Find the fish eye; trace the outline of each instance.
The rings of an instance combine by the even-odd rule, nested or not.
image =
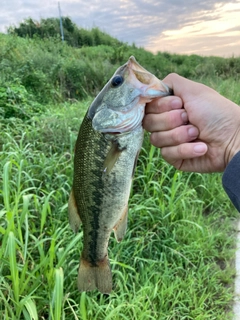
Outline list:
[[[118,75],[114,76],[114,77],[111,82],[111,83],[113,87],[117,87],[121,85],[124,81],[124,78],[122,76]]]

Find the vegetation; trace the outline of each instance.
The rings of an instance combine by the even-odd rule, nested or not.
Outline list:
[[[136,171],[129,206],[129,221],[127,234],[122,242],[118,244],[111,238],[109,246],[109,255],[113,273],[114,289],[109,297],[96,292],[78,293],[76,281],[80,252],[82,248],[82,232],[76,235],[71,232],[67,219],[67,202],[72,180],[74,145],[81,120],[92,100],[120,64],[124,63],[132,53],[141,64],[161,78],[170,72],[175,72],[209,85],[239,104],[240,100],[239,90],[240,58],[224,58],[176,55],[165,52],[154,55],[142,49],[117,42],[114,46],[102,42],[97,46],[72,47],[56,37],[43,36],[22,38],[13,33],[7,35],[0,34],[0,116],[1,120],[0,157],[2,172],[0,182],[0,319],[20,320],[25,319],[89,319],[137,319],[184,320],[231,319],[234,273],[233,263],[235,240],[234,226],[237,214],[221,187],[221,174],[203,175],[178,172],[161,159],[160,150],[150,146],[147,133]]]
[[[90,30],[79,28],[73,23],[69,17],[63,17],[62,22],[64,38],[68,45],[75,47],[89,46],[106,45],[114,46],[122,43],[104,32],[100,30],[96,27]],[[20,37],[27,38],[25,37],[34,38],[38,37],[42,39],[47,38],[60,38],[59,31],[60,22],[58,18],[53,18],[41,19],[40,22],[34,21],[30,18],[23,21],[19,26],[13,26],[8,28],[8,34],[15,34]]]

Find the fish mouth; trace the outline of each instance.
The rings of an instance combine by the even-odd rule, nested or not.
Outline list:
[[[172,94],[171,89],[154,75],[145,69],[136,61],[135,57],[131,56],[126,64],[119,68],[112,78],[120,76],[118,80],[125,79],[120,84],[121,86],[124,82],[125,89],[124,94],[127,86],[128,90],[127,97],[131,96],[132,100],[128,98],[128,103],[124,104],[124,98],[118,95],[120,104],[111,105],[112,101],[109,99],[108,103],[104,102],[100,107],[97,107],[97,99],[93,109],[90,106],[89,116],[92,120],[92,125],[95,130],[105,134],[117,135],[129,133],[141,127],[145,111],[145,104],[156,98],[166,96]],[[114,87],[116,86],[119,88],[118,84],[114,83]],[[110,86],[112,84],[111,79],[109,83]]]
[[[128,61],[127,64],[134,74],[137,80],[144,85],[150,86],[146,89],[145,95],[154,98],[171,95],[173,94],[173,90],[160,80],[151,73],[141,66],[136,60],[134,56],[131,56]]]
[[[137,79],[142,83],[148,85],[150,84],[152,78],[152,74],[142,67],[136,60],[134,56],[131,56],[128,61],[127,64],[129,68],[133,71]]]

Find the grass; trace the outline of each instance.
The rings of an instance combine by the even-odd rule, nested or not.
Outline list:
[[[58,106],[49,106],[46,112],[37,118],[32,118],[29,124],[13,118],[2,124],[0,163],[2,168],[0,193],[0,319],[18,320],[23,319],[61,319],[104,320],[137,319],[184,320],[231,319],[231,306],[233,298],[234,270],[232,264],[235,240],[234,227],[237,215],[221,186],[221,174],[204,175],[184,173],[177,171],[162,160],[159,150],[149,145],[147,133],[137,167],[129,205],[129,218],[128,231],[122,243],[117,244],[113,236],[110,240],[109,247],[110,262],[113,274],[114,290],[109,297],[96,292],[82,293],[77,292],[76,280],[80,253],[82,248],[82,230],[76,236],[69,229],[67,215],[67,202],[72,180],[73,165],[72,160],[74,145],[81,119],[91,100],[86,100],[81,103],[65,104]],[[227,86],[223,84],[219,89],[226,90]]]
[[[115,288],[109,297],[96,292],[82,293],[77,292],[76,280],[80,254],[82,247],[82,230],[76,236],[70,230],[67,217],[67,201],[72,182],[74,146],[81,120],[92,99],[76,101],[97,93],[119,65],[124,63],[132,53],[143,66],[162,78],[172,71],[209,85],[240,105],[239,81],[240,59],[176,55],[165,52],[155,55],[133,45],[72,48],[53,39],[23,39],[13,36],[0,34],[1,41],[0,54],[0,130],[0,162],[2,170],[0,181],[0,319],[46,319],[80,319],[84,320],[119,319],[155,319],[166,320],[199,319],[231,319],[234,273],[233,263],[235,243],[234,226],[238,216],[221,186],[221,174],[206,175],[181,173],[165,163],[161,158],[160,151],[150,146],[147,133],[139,159],[129,203],[129,217],[128,230],[124,240],[118,245],[112,236],[109,245],[109,253]]]

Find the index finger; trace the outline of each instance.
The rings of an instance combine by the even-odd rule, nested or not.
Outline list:
[[[176,96],[165,96],[167,97],[163,97],[155,99],[146,105],[146,108],[145,113],[147,114],[152,113],[157,114],[169,111],[176,109],[181,109],[183,106],[182,99]]]

